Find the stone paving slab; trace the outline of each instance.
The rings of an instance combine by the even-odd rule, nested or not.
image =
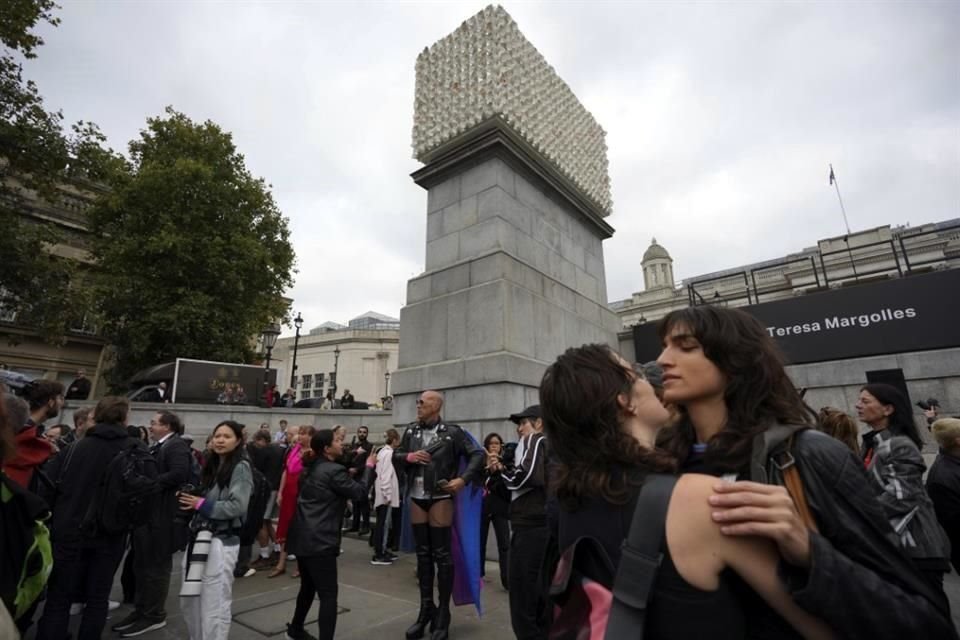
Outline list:
[[[415,557],[405,554],[391,567],[370,566],[370,549],[365,541],[345,537],[338,568],[340,584],[338,603],[344,609],[339,616],[336,637],[351,640],[361,640],[402,638],[404,631],[416,618],[418,598],[415,576]],[[299,582],[287,575],[268,580],[263,570],[252,577],[235,580],[233,608],[234,620],[229,636],[230,640],[280,640],[293,611]],[[484,615],[481,620],[473,607],[454,607],[451,635],[455,640],[499,640],[513,637],[509,619],[508,595],[499,585],[499,571],[496,563],[488,561],[486,568],[488,582],[484,583],[483,596]],[[174,573],[167,605],[167,627],[141,636],[144,640],[187,640],[188,636],[179,608],[178,596],[180,573],[178,568]],[[953,572],[945,577],[945,590],[950,599],[955,624],[960,628],[960,576]],[[130,605],[124,605],[111,613],[103,638],[109,640],[120,637],[108,628],[130,611]],[[317,610],[314,604],[308,617],[314,634]],[[120,600],[119,570],[111,598]],[[75,634],[81,617],[75,616],[70,623]],[[24,640],[34,640],[35,626]],[[294,569],[291,561],[287,571]]]

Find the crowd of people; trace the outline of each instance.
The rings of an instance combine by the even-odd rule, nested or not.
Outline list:
[[[417,400],[417,420],[401,431],[389,428],[375,444],[363,425],[348,444],[346,430],[282,424],[276,437],[266,425],[252,433],[229,419],[215,426],[202,453],[193,449],[177,414],[158,411],[145,432],[127,426],[130,406],[124,397],[104,397],[93,410],[76,411],[72,427],[44,424],[62,413],[64,387],[48,380],[30,384],[24,400],[7,392],[0,404],[0,457],[3,461],[0,542],[0,636],[4,617],[22,633],[35,624],[38,640],[65,639],[72,609],[82,610],[78,639],[100,638],[106,626],[114,575],[123,563],[124,598],[134,607],[109,628],[121,637],[135,637],[164,627],[175,554],[182,552],[179,603],[191,640],[228,638],[234,581],[264,570],[271,579],[287,574],[299,579],[299,591],[285,634],[291,640],[313,639],[305,623],[313,601],[319,599],[318,638],[333,639],[337,625],[338,563],[344,531],[369,537],[372,566],[391,566],[401,550],[414,553],[420,605],[405,638],[445,640],[451,635],[451,605],[479,604],[489,529],[494,528],[501,586],[508,592],[512,632],[520,639],[632,636],[640,624],[650,638],[956,638],[942,579],[960,559],[960,419],[932,417],[927,424],[941,451],[924,481],[923,440],[906,397],[890,384],[863,384],[854,409],[860,424],[838,407],[812,410],[789,379],[775,344],[758,321],[742,311],[704,306],[674,311],[659,324],[663,350],[656,363],[631,364],[604,344],[570,348],[545,370],[538,403],[509,416],[517,436],[488,433],[480,445],[466,430],[443,419],[443,394],[425,390]]]

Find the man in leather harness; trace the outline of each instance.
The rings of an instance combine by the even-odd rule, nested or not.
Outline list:
[[[406,632],[406,638],[413,640],[422,638],[429,625],[432,640],[447,640],[450,621],[450,600],[453,588],[454,570],[451,552],[451,530],[454,512],[454,496],[483,471],[484,454],[458,425],[444,423],[441,417],[443,399],[440,393],[428,390],[423,392],[417,402],[417,421],[407,428],[394,455],[395,464],[406,469],[407,495],[410,499],[410,515],[416,547],[417,569],[421,603],[417,620]],[[436,566],[438,593],[438,607],[433,602],[434,562]],[[466,459],[466,466],[462,476],[459,471],[461,459]]]

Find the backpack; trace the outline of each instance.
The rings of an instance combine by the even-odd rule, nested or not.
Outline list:
[[[89,505],[80,528],[90,537],[119,534],[148,523],[155,506],[157,469],[156,458],[140,443],[135,441],[125,445],[123,450],[116,454],[105,470],[94,496]]]
[[[241,545],[252,545],[263,523],[264,514],[271,491],[269,484],[263,473],[251,465],[251,469],[253,480],[253,485],[248,504],[248,508],[239,535]]]
[[[643,640],[646,613],[663,553],[666,513],[677,477],[652,473],[646,478],[639,494],[628,535],[623,543],[620,563],[615,571],[601,544],[592,537],[581,537],[565,549],[560,558],[549,591],[554,607],[553,620],[548,633],[549,640]]]
[[[0,600],[9,606],[9,612],[14,619],[19,619],[29,612],[43,592],[52,570],[53,562],[50,534],[46,524],[50,515],[45,503],[0,472],[0,539],[6,559],[4,565],[9,571],[0,572]]]

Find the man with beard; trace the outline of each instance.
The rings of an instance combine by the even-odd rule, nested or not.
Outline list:
[[[4,464],[4,470],[8,477],[31,491],[38,492],[35,470],[49,459],[53,452],[53,445],[41,437],[43,430],[43,423],[59,415],[64,403],[64,388],[61,383],[49,380],[36,380],[24,386],[24,395],[29,404],[29,417],[24,425],[15,425],[15,455]]]

